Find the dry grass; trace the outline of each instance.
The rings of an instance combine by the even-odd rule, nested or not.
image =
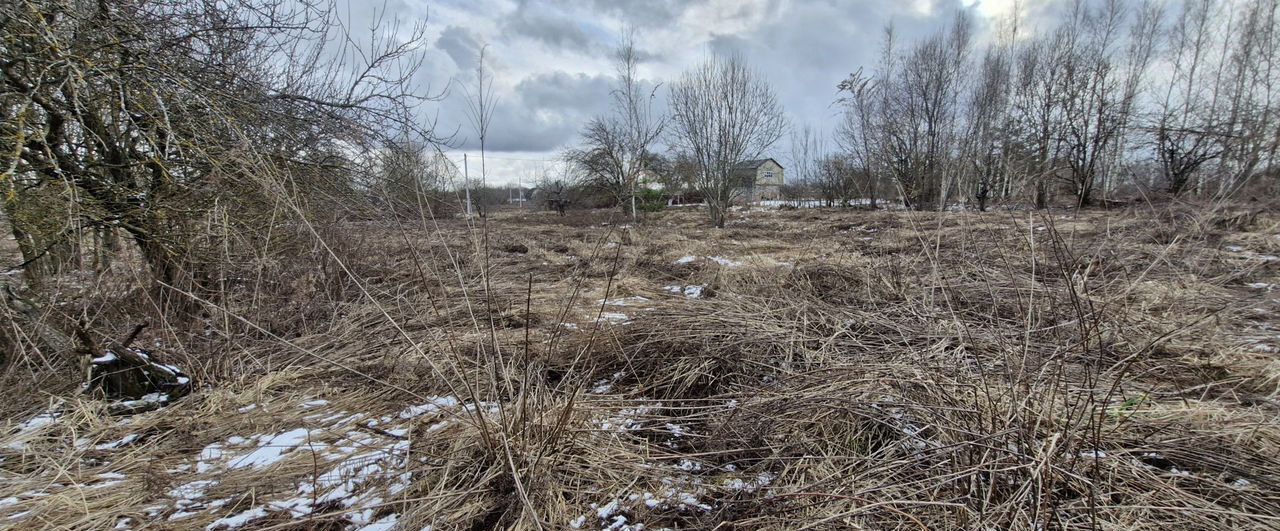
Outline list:
[[[605,212],[566,218],[541,213],[501,212],[481,227],[454,220],[425,224],[347,224],[303,263],[244,259],[225,273],[236,280],[207,305],[203,323],[152,327],[145,340],[197,378],[202,390],[162,410],[123,419],[106,417],[101,404],[71,399],[57,422],[0,439],[0,527],[198,529],[246,513],[245,529],[338,529],[380,520],[406,529],[589,528],[886,529],[1203,529],[1280,527],[1280,320],[1277,316],[1280,219],[1268,212],[1174,207],[1158,212],[940,214],[804,210],[748,212],[720,231],[704,228],[701,211],[668,211],[632,228]],[[132,326],[147,310],[128,306],[131,277],[121,273],[65,297],[77,308],[115,302],[98,320],[105,335]],[[261,467],[240,465],[256,434],[276,436],[305,431],[305,443],[278,438],[279,456]],[[58,378],[59,363],[11,364],[0,385],[24,386]],[[5,406],[15,425],[50,405],[33,391]],[[667,287],[702,286],[700,299],[670,292]],[[180,489],[211,480],[197,497]]]

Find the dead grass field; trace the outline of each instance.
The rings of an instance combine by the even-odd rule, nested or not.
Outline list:
[[[611,211],[570,216],[512,211],[481,221],[349,222],[321,234],[327,243],[300,250],[301,264],[230,256],[224,290],[197,325],[153,325],[140,342],[193,375],[200,390],[169,407],[129,417],[107,417],[102,404],[78,398],[60,360],[25,360],[4,369],[6,427],[0,437],[0,528],[125,529],[566,529],[1276,529],[1280,520],[1280,215],[1246,208],[1143,207],[1128,211],[1069,213],[919,213],[842,210],[758,210],[737,214],[724,230],[707,229],[702,211],[671,209],[633,228]],[[110,303],[140,298],[125,261],[109,279],[65,281],[62,301],[124,331],[146,316],[146,305]]]

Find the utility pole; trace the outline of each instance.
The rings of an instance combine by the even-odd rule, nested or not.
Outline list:
[[[467,154],[464,152],[464,185],[466,205],[466,215],[467,219],[470,219],[472,215],[472,203],[470,193],[470,185],[467,158]]]

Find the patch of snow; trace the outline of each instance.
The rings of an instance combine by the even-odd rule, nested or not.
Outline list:
[[[296,428],[281,433],[264,440],[259,444],[258,448],[246,455],[233,461],[228,465],[228,469],[235,469],[254,468],[261,469],[276,463],[284,459],[285,455],[308,440],[310,431],[306,428]]]
[[[170,490],[169,496],[176,499],[175,505],[180,508],[188,507],[196,504],[198,500],[204,496],[206,490],[211,486],[215,485],[217,481],[211,480],[197,480],[179,486]]]
[[[795,200],[762,200],[755,203],[756,205],[766,207],[775,207],[818,208],[824,206],[823,201],[811,199],[805,200],[793,199]],[[854,201],[853,204],[859,203],[859,201]]]
[[[91,363],[97,365],[108,364],[116,361],[120,358],[112,351],[107,351],[101,356],[92,358]]]
[[[249,404],[247,405],[237,409],[238,412],[243,413],[250,411],[257,408],[259,404]]]
[[[166,393],[157,392],[145,395],[138,399],[120,401],[116,403],[118,407],[126,409],[137,409],[146,408],[152,406],[163,406],[169,403],[170,398]]]
[[[692,472],[701,471],[703,467],[700,463],[687,459],[681,459],[675,467],[683,471],[688,472]]]
[[[452,408],[460,405],[460,401],[456,397],[447,396],[445,397],[432,397],[428,403],[416,406],[411,406],[400,412],[397,416],[402,419],[411,419],[429,413],[435,413],[445,408]]]
[[[701,298],[705,286],[695,285],[682,286],[678,285],[670,285],[663,288],[666,291],[679,295],[683,295],[688,298]]]
[[[391,514],[363,527],[359,528],[359,531],[389,531],[394,528],[399,516],[395,514]]]
[[[95,450],[107,450],[120,448],[131,444],[140,438],[140,435],[136,434],[129,434],[116,441],[95,445]]]
[[[329,404],[329,401],[322,399],[314,399],[302,403],[301,405],[303,409],[311,409]]]
[[[1232,482],[1230,486],[1237,488],[1245,488],[1249,487],[1252,483],[1248,480],[1243,478],[1239,478]]]
[[[674,261],[674,264],[678,265],[682,265],[691,263],[698,258],[695,256],[684,256]]]
[[[426,404],[410,406],[397,414],[368,422],[379,427],[376,434],[360,430],[332,430],[362,418],[364,414],[326,411],[323,404],[311,403],[316,412],[306,418],[322,418],[325,429],[293,428],[275,434],[267,433],[247,437],[235,436],[204,447],[196,464],[198,477],[169,491],[174,511],[170,519],[183,519],[227,506],[234,498],[206,501],[206,491],[213,487],[225,472],[219,469],[261,469],[286,459],[296,451],[312,451],[321,465],[317,474],[295,479],[296,491],[284,496],[258,498],[257,505],[223,517],[208,526],[209,531],[229,530],[256,525],[259,520],[270,517],[303,518],[320,511],[347,519],[348,529],[389,530],[398,524],[398,514],[377,516],[380,509],[411,486],[411,475],[408,471],[410,443],[406,438],[418,418],[450,408],[490,411],[494,408],[488,404],[463,404],[455,397],[431,397]],[[432,423],[424,430],[428,435],[452,424],[448,419]]]
[[[668,431],[672,433],[672,435],[676,437],[680,437],[684,436],[688,433],[685,428],[679,425],[671,423],[666,423],[665,426]]]
[[[1240,246],[1233,245],[1229,245],[1224,247],[1226,251],[1232,252],[1236,252],[1236,253],[1244,251],[1244,248]]]
[[[612,382],[606,379],[601,379],[596,382],[590,392],[590,393],[595,394],[606,394],[612,390]]]
[[[738,267],[742,265],[742,263],[723,257],[712,256],[707,258],[714,261],[720,265],[726,267]]]
[[[631,322],[626,314],[615,312],[602,312],[597,320],[600,322],[607,322],[613,324],[628,324]]]
[[[1248,288],[1255,289],[1264,290],[1271,291],[1277,287],[1273,284],[1258,282],[1246,284]]]
[[[602,529],[609,531],[632,531],[638,529],[631,526],[627,526],[627,517],[620,515],[613,517],[613,522],[607,527]]]
[[[636,418],[647,414],[651,411],[651,407],[640,407],[620,410],[617,415],[598,421],[598,425],[605,430],[623,432],[637,430],[642,426],[642,422]]]
[[[263,518],[267,515],[266,509],[262,507],[255,507],[255,508],[230,516],[219,519],[205,527],[206,531],[223,530],[235,529],[243,526],[255,520]]]
[[[55,405],[49,411],[36,415],[19,425],[16,431],[12,434],[16,439],[5,446],[5,448],[16,451],[23,451],[28,447],[28,443],[22,439],[34,435],[56,422],[61,417],[62,413],[54,410],[59,406]]]
[[[197,473],[205,473],[214,467],[222,458],[225,453],[221,443],[213,443],[202,449],[200,454],[197,459],[196,470]]]
[[[632,296],[630,297],[625,297],[613,299],[604,299],[597,301],[597,304],[601,304],[615,306],[625,306],[640,305],[651,300],[642,296]]]
[[[1094,449],[1096,450],[1081,451],[1080,455],[1081,457],[1094,458],[1103,458],[1107,457],[1106,451]]]
[[[35,431],[52,424],[62,415],[60,413],[52,412],[45,412],[37,415],[26,421],[19,426],[19,432],[24,432]]]
[[[604,506],[596,508],[597,517],[603,520],[608,519],[618,511],[619,507],[619,500],[613,500]]]
[[[768,472],[761,472],[755,479],[746,480],[739,478],[733,478],[726,482],[724,486],[728,490],[744,492],[753,492],[769,485],[777,476]]]

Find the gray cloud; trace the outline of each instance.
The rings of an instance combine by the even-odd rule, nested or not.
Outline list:
[[[724,55],[741,54],[751,47],[751,43],[744,36],[725,34],[713,34],[712,38],[708,41],[707,45],[711,52],[718,55]]]
[[[515,34],[529,38],[551,47],[573,51],[588,51],[597,47],[597,43],[593,41],[576,21],[566,18],[528,13],[518,13],[517,15],[509,17],[504,25],[505,29]]]
[[[571,74],[560,70],[530,77],[518,82],[512,94],[501,97],[495,109],[485,148],[498,152],[523,152],[552,151],[573,141],[581,127],[593,116],[607,111],[613,77],[606,75]],[[460,149],[478,149],[479,143],[474,132],[468,127],[463,127]],[[457,105],[464,105],[465,93],[457,92],[451,100]]]
[[[453,61],[459,70],[469,72],[476,67],[481,46],[479,39],[465,28],[457,26],[447,26],[435,43],[435,47],[446,53]]]
[[[592,0],[590,4],[592,12],[614,17],[626,24],[639,29],[649,29],[669,24],[680,17],[685,11],[708,2],[704,0],[631,0]]]

